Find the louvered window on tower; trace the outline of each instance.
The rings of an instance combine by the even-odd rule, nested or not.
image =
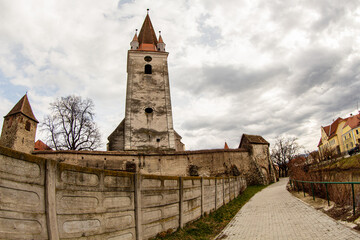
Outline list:
[[[145,65],[145,74],[152,74],[152,66],[150,64],[146,64],[148,65]]]

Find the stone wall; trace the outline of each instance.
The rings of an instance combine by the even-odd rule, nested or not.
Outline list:
[[[126,171],[127,163],[133,163],[136,167],[136,172],[144,174],[149,174],[179,176],[190,176],[189,171],[190,166],[197,166],[199,176],[227,176],[232,175],[232,167],[236,166],[242,176],[246,178],[248,185],[261,184],[268,184],[275,181],[275,176],[274,171],[269,163],[268,145],[254,145],[251,150],[245,149],[224,149],[206,150],[173,152],[157,152],[151,153],[147,152],[115,151],[117,152],[101,151],[45,151],[33,152],[38,156],[53,159],[58,161],[80,166],[120,171]]]
[[[7,147],[23,152],[30,153],[34,150],[34,141],[36,133],[37,126],[37,122],[20,113],[4,117],[4,120],[0,140],[0,144]]]
[[[158,233],[170,229],[176,229],[227,203],[241,193],[246,187],[246,179],[239,177],[191,177],[159,176],[115,171],[70,165],[52,160],[22,153],[0,146],[0,239],[130,239],[147,239],[154,236]]]

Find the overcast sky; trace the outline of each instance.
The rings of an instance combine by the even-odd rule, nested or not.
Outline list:
[[[169,56],[168,61],[174,124],[174,128],[182,137],[187,149],[223,148],[225,139],[230,148],[236,148],[243,133],[261,135],[273,145],[276,136],[297,137],[299,143],[309,150],[315,150],[320,137],[320,127],[329,124],[338,117],[344,117],[357,110],[360,88],[360,1],[315,0],[304,1],[230,0],[178,0],[174,1],[126,0],[74,0],[68,1],[38,0],[0,0],[0,115],[4,117],[27,91],[35,115],[41,123],[48,111],[49,103],[59,97],[73,94],[91,98],[95,104],[96,121],[102,134],[103,146],[100,150],[106,148],[107,137],[117,126],[124,117],[125,105],[127,52],[136,28],[140,29],[146,14],[146,9],[150,7],[150,17],[156,32],[161,31]],[[37,139],[45,139],[44,134],[38,130]]]

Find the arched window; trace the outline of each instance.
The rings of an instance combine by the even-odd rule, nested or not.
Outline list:
[[[145,65],[145,74],[152,74],[152,66],[150,64],[146,64],[148,65]]]

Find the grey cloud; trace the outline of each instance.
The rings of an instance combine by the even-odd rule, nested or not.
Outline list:
[[[287,73],[287,67],[279,66],[256,70],[247,68],[242,66],[238,67],[228,66],[205,66],[200,69],[192,69],[199,78],[194,81],[183,83],[183,85],[187,90],[197,94],[202,93],[202,94],[207,93],[210,95],[234,94],[238,94],[242,92],[258,88],[264,88],[274,80]],[[193,74],[187,73],[191,76]]]

